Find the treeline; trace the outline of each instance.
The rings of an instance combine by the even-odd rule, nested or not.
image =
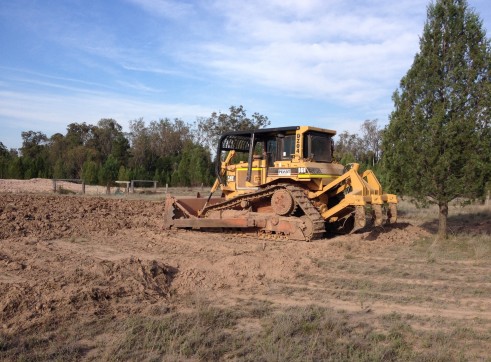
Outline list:
[[[346,131],[338,133],[334,151],[334,158],[344,165],[355,162],[359,163],[362,170],[367,169],[371,169],[377,172],[379,171],[379,164],[382,154],[382,139],[383,129],[380,128],[376,119],[374,120],[365,120],[361,125],[359,134]]]
[[[142,119],[129,121],[129,132],[123,132],[121,125],[115,119],[102,119],[95,125],[85,123],[70,123],[65,134],[57,133],[50,137],[39,131],[22,131],[22,148],[8,150],[0,141],[0,178],[25,179],[38,178],[83,179],[89,184],[107,185],[116,180],[148,179],[172,186],[197,186],[202,184],[209,185],[214,181],[214,171],[211,148],[222,132],[240,129],[262,128],[270,124],[268,117],[255,113],[249,118],[243,106],[231,106],[228,113],[213,112],[210,117],[201,117],[192,125],[178,118],[174,119],[165,118],[147,123]]]
[[[255,113],[249,118],[242,106],[231,106],[228,113],[213,113],[208,117],[199,118],[193,125],[178,119],[165,118],[147,123],[142,119],[129,121],[129,132],[124,133],[121,126],[115,119],[102,119],[95,125],[84,123],[72,123],[68,125],[65,134],[57,133],[49,137],[38,131],[30,131],[22,132],[22,148],[9,150],[0,142],[0,178],[28,179],[33,178],[82,179],[89,184],[107,185],[116,180],[126,181],[136,179],[157,180],[161,185],[178,186],[189,186],[210,185],[214,179],[214,164],[212,156],[220,135],[226,131],[263,128],[270,124],[268,117]],[[365,168],[377,168],[381,153],[380,149],[381,133],[376,120],[367,120],[362,124],[360,135],[345,131],[339,134],[335,149],[335,158],[343,164],[358,162]]]

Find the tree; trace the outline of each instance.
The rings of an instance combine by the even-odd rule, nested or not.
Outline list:
[[[130,178],[128,172],[125,167],[126,166],[121,165],[118,172],[117,179],[120,181],[130,181]]]
[[[124,135],[123,133],[118,134],[112,143],[112,148],[111,155],[117,159],[120,165],[126,165],[128,162],[130,155],[129,151],[130,149],[130,144],[128,140]]]
[[[192,142],[188,142],[185,146],[182,152],[182,156],[177,169],[177,174],[174,176],[177,177],[177,182],[182,186],[199,186],[203,184],[206,185],[211,184],[213,178],[211,173],[212,165],[209,152],[207,149],[200,145],[193,144]]]
[[[341,163],[344,164],[355,162],[356,160],[360,161],[360,152],[362,140],[355,134],[352,134],[347,131],[342,131],[337,137],[339,138],[335,144],[334,153],[335,158]]]
[[[9,164],[11,160],[11,155],[8,150],[2,142],[0,142],[0,179],[7,178],[8,174],[8,170]]]
[[[131,146],[131,150],[132,156],[130,164],[134,168],[136,168],[147,163],[148,155],[150,148],[150,137],[148,128],[145,125],[143,118],[137,120],[133,120],[129,122],[130,133],[129,134]]]
[[[22,161],[24,172],[22,176],[23,178],[44,177],[49,177],[51,169],[48,159],[49,158],[48,151],[48,138],[43,132],[27,131],[21,133],[23,141],[21,149],[22,157],[23,161]]]
[[[80,124],[78,123],[72,123],[67,126],[66,140],[68,145],[70,148],[81,145],[86,146],[93,146],[94,142],[94,125],[87,125],[85,122]]]
[[[197,122],[198,134],[198,142],[212,150],[216,149],[220,136],[224,133],[230,131],[237,131],[263,128],[269,126],[270,122],[267,117],[256,112],[250,118],[246,116],[246,111],[241,104],[239,107],[233,106],[229,108],[229,114],[225,113],[220,113],[213,112],[210,117],[206,118],[205,117],[199,118]]]
[[[176,118],[172,121],[168,118],[161,119],[157,122],[155,121],[151,121],[148,129],[150,141],[150,149],[157,157],[163,157],[180,154],[183,149],[185,144],[193,139],[190,125],[180,119]]]
[[[365,154],[367,155],[372,166],[374,166],[379,160],[380,155],[381,139],[381,131],[378,126],[378,122],[375,118],[375,120],[365,120],[361,127],[362,139],[362,143]]]
[[[106,193],[109,194],[110,192],[110,184],[117,180],[119,170],[118,161],[110,154],[106,161],[102,166],[99,171],[99,179],[100,183],[106,185]]]
[[[15,157],[9,164],[8,173],[10,178],[17,179],[22,179],[24,175],[24,166],[21,157]]]
[[[101,119],[98,123],[93,129],[95,147],[100,155],[101,157],[101,161],[104,162],[110,154],[113,154],[113,149],[115,141],[118,145],[118,147],[123,146],[116,152],[121,153],[116,157],[125,157],[124,153],[128,149],[124,149],[125,145],[124,140],[124,136],[122,130],[122,126],[118,124],[117,120],[111,119]]]
[[[378,121],[376,120],[365,120],[360,128],[361,136],[344,131],[338,135],[338,141],[336,142],[334,156],[343,164],[356,162],[361,164],[362,168],[374,168],[377,163],[379,162],[381,153],[381,131],[378,125]]]
[[[480,19],[468,6],[466,0],[439,0],[428,6],[427,17],[420,43],[420,50],[407,74],[402,79],[393,96],[395,110],[390,114],[390,122],[383,134],[383,163],[388,184],[392,191],[413,197],[416,204],[425,206],[429,203],[437,204],[439,208],[439,226],[438,235],[440,239],[447,237],[448,203],[458,197],[473,198],[480,197],[484,190],[484,186],[490,175],[491,155],[491,122],[491,49]]]
[[[21,136],[23,140],[23,143],[21,148],[22,156],[28,157],[33,159],[39,156],[39,153],[44,149],[46,144],[48,140],[47,136],[41,132],[29,131],[21,132]]]
[[[84,162],[82,169],[82,177],[87,184],[92,185],[97,184],[98,182],[98,178],[99,168],[98,164],[94,161],[89,161],[89,160]]]

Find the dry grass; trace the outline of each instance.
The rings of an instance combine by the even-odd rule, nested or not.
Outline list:
[[[247,361],[461,361],[484,358],[482,347],[491,342],[491,330],[481,330],[458,323],[450,327],[444,322],[444,328],[438,328],[438,320],[419,318],[394,312],[379,316],[374,323],[370,314],[349,313],[315,305],[274,309],[268,304],[256,301],[240,302],[236,306],[220,308],[203,302],[186,312],[174,310],[158,316],[131,316],[123,320],[96,320],[76,331],[65,322],[57,331],[44,330],[35,335],[6,336],[0,333],[0,356],[1,360],[30,361],[52,360],[56,361],[89,360],[128,361],[136,360],[153,361],[178,361],[185,360],[208,361],[228,360]],[[102,342],[98,339],[110,332],[112,337],[109,341]],[[416,325],[426,325],[424,329],[413,327]]]

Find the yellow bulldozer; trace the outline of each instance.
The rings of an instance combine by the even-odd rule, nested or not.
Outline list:
[[[186,198],[166,197],[164,219],[166,229],[183,228],[198,230],[221,230],[252,234],[263,238],[299,240],[308,241],[324,237],[325,233],[350,233],[366,226],[367,213],[374,226],[397,222],[397,195],[383,193],[381,185],[373,172],[368,170],[359,175],[359,164],[342,165],[336,162],[333,157],[335,131],[307,126],[287,127],[228,132],[222,135],[217,146],[216,180],[208,197]],[[219,188],[221,192],[220,197],[212,197]]]

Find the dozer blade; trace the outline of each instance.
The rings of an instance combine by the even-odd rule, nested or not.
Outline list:
[[[309,241],[321,237],[311,220],[307,217],[285,217],[270,213],[262,213],[231,209],[213,212],[205,217],[200,217],[199,211],[205,205],[206,199],[177,199],[172,197],[168,197],[165,202],[164,223],[164,229],[180,228],[198,230],[220,229],[225,231],[242,232],[246,235],[251,233],[255,236],[264,237],[270,239],[284,239],[304,241]],[[217,199],[213,203],[221,201]]]
[[[165,201],[164,222],[164,228],[169,229],[176,225],[176,222],[180,222],[177,220],[181,220],[198,219],[199,211],[204,207],[207,202],[207,200],[203,198],[176,198],[168,195]],[[215,203],[221,202],[225,199],[219,198],[215,198],[208,201],[208,204],[211,205]]]

